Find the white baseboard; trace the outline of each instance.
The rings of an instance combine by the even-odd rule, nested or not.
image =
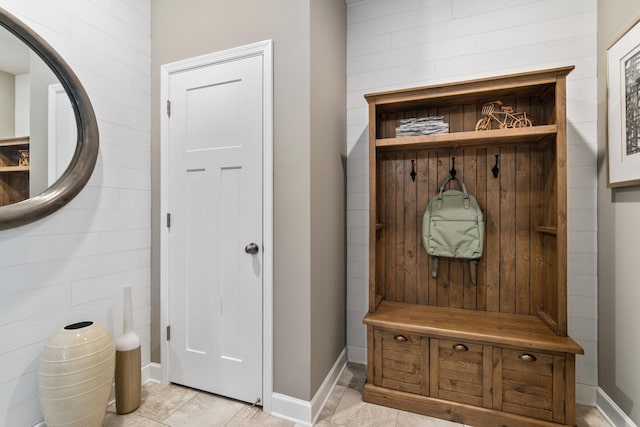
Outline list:
[[[141,378],[142,384],[149,383],[161,383],[162,377],[161,364],[152,362],[145,365],[142,369]]]
[[[367,364],[367,349],[363,347],[348,346],[348,358],[349,362],[361,364]]]
[[[316,393],[310,402],[282,394],[273,392],[272,396],[271,415],[280,418],[293,422],[306,427],[311,427],[321,412],[341,375],[347,363],[347,350],[345,347],[339,356]]]
[[[596,406],[612,425],[618,427],[638,427],[620,408],[599,386],[596,393]]]
[[[330,395],[339,379],[347,364],[347,348],[344,348],[326,377],[311,401],[312,417],[312,423],[315,422],[325,405]]]
[[[282,394],[273,392],[272,399],[271,415],[306,427],[312,426],[312,407],[311,402],[295,398]]]
[[[579,404],[589,406],[596,406],[596,392],[597,386],[588,384],[576,383],[576,396],[575,394],[576,403]]]

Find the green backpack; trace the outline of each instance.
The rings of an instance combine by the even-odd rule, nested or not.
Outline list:
[[[434,257],[432,277],[437,278],[439,257],[457,258],[470,260],[471,279],[473,284],[477,283],[476,266],[483,252],[484,236],[484,229],[483,214],[474,196],[468,194],[463,181],[458,177],[450,175],[442,184],[437,195],[431,199],[423,216],[422,231],[423,245],[427,252]],[[445,185],[454,178],[460,182],[463,191],[455,190],[444,191]]]

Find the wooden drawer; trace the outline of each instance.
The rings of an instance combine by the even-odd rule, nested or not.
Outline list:
[[[471,405],[490,407],[492,403],[491,394],[491,347],[467,342],[438,339],[431,339],[430,346],[431,369],[430,376],[431,385],[430,396]],[[487,355],[484,354],[487,348]]]
[[[563,423],[565,419],[564,401],[565,391],[565,380],[564,376],[565,356],[561,355],[523,350],[502,349],[494,348],[494,360],[499,367],[496,371],[497,377],[494,376],[494,384],[499,385],[495,391],[495,407],[504,411],[550,421]]]
[[[374,384],[387,388],[419,394],[428,394],[428,338],[412,334],[375,329],[374,334],[375,345],[374,350],[375,355],[374,376]]]

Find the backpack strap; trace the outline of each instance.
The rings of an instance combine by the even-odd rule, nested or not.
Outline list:
[[[437,278],[438,272],[439,257],[437,256],[433,256],[433,263],[432,278]]]
[[[477,269],[478,259],[471,259],[470,262],[470,266],[471,280],[473,285],[477,285]]]
[[[440,186],[437,202],[437,208],[441,210],[443,203],[443,196],[445,185],[450,181],[454,179],[458,181],[461,185],[464,196],[464,205],[467,210],[470,206],[470,202],[469,195],[467,191],[466,187],[462,179],[457,176],[449,175]]]
[[[470,265],[471,281],[473,285],[477,285],[477,265],[479,261],[475,259],[470,260]],[[433,261],[432,278],[437,278],[438,273],[439,257],[437,256],[433,256]]]

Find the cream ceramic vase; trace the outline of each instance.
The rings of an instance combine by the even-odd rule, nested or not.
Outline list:
[[[49,340],[40,358],[39,379],[40,402],[47,427],[63,426],[68,427],[98,427],[102,424],[114,380],[115,350],[112,338],[108,331],[100,325],[92,322],[80,322],[65,327]]]

